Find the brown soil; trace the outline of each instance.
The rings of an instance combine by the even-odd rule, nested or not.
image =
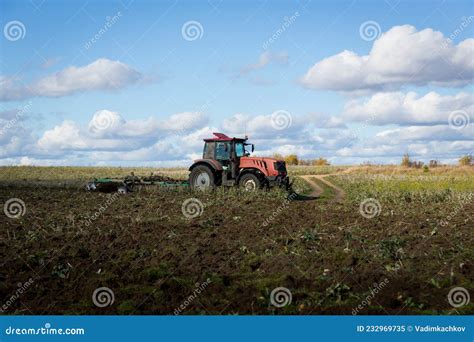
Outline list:
[[[449,226],[436,228],[437,213],[450,203],[407,204],[404,212],[392,212],[387,204],[382,214],[372,219],[362,218],[357,205],[339,202],[344,200],[343,192],[323,177],[316,177],[334,190],[338,202],[310,201],[287,201],[270,193],[255,195],[225,191],[202,193],[151,187],[113,198],[103,193],[87,193],[83,189],[30,187],[0,188],[0,201],[4,203],[11,198],[20,198],[26,203],[26,214],[18,220],[0,215],[0,292],[0,308],[7,314],[173,314],[175,309],[187,301],[182,314],[350,314],[370,293],[372,288],[386,279],[388,283],[360,310],[359,314],[428,314],[451,313],[455,310],[447,303],[447,294],[453,286],[463,286],[473,293],[472,282],[474,278],[472,222],[473,202],[450,219]],[[100,309],[92,303],[92,294],[98,287],[108,287],[113,291],[115,299],[112,305]],[[277,287],[287,287],[292,293],[292,303],[279,309],[270,303],[270,292]],[[182,214],[183,201],[197,197],[203,205],[202,215],[189,219]],[[25,284],[31,277],[33,284],[7,306],[2,306],[16,293],[19,283]],[[197,286],[208,279],[211,283],[190,301]],[[471,304],[456,310],[461,313],[473,312]],[[320,187],[305,176],[316,194]]]

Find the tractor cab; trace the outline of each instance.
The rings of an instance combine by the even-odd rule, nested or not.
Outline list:
[[[197,159],[190,168],[189,184],[194,188],[202,188],[213,187],[222,185],[226,186],[243,185],[245,189],[250,190],[272,185],[276,183],[288,186],[289,182],[286,172],[285,162],[272,158],[250,157],[250,155],[254,150],[254,145],[247,143],[248,138],[233,138],[221,133],[215,133],[213,138],[204,139],[203,159]]]
[[[230,182],[232,186],[237,176],[240,162],[240,158],[250,156],[250,153],[254,151],[254,144],[246,144],[247,138],[231,138],[224,134],[220,133],[214,133],[215,137],[214,138],[204,139],[203,160],[215,160],[222,166],[222,178],[221,183],[226,184]],[[246,149],[247,146],[251,146],[251,152]]]
[[[254,151],[254,145],[246,143],[247,138],[243,139],[237,138],[230,138],[224,135],[219,133],[214,133],[219,136],[215,138],[209,139],[205,139],[203,154],[203,159],[214,159],[227,165],[232,158],[238,158],[246,156],[250,156],[250,153]],[[250,151],[248,150],[247,146],[251,146]]]

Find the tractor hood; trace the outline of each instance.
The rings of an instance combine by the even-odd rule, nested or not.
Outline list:
[[[267,176],[271,176],[286,175],[286,166],[284,161],[273,158],[265,157],[240,157],[240,168],[254,168],[260,170],[263,174]]]
[[[250,160],[248,161],[254,160],[270,162],[271,163],[279,161],[282,162],[281,160],[278,160],[274,158],[268,157],[241,157],[241,161],[244,160]]]

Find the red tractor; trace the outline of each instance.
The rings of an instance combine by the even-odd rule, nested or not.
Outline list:
[[[280,186],[289,189],[290,185],[285,163],[284,161],[272,158],[260,157],[249,157],[250,153],[246,148],[251,145],[251,152],[254,152],[254,144],[247,144],[247,138],[231,138],[221,133],[213,133],[215,137],[204,140],[203,158],[196,160],[190,168],[189,183],[192,188],[204,189],[207,188],[214,188],[218,186],[240,186],[249,191],[272,186]]]

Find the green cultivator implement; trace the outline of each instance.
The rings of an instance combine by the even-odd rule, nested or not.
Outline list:
[[[185,187],[189,186],[188,181],[178,180],[160,175],[151,175],[147,177],[143,177],[135,176],[133,172],[131,175],[124,178],[97,178],[92,181],[87,183],[85,187],[87,191],[107,192],[106,193],[112,192],[127,193],[133,191],[137,187],[154,185],[168,187]]]
[[[109,192],[118,191],[122,193],[126,193],[132,190],[134,186],[150,185],[171,186],[188,186],[192,189],[206,190],[213,189],[220,187],[240,187],[248,191],[256,191],[273,187],[285,188],[289,193],[293,193],[292,184],[288,175],[285,161],[273,158],[263,157],[255,157],[249,156],[254,150],[254,145],[247,142],[248,137],[242,138],[230,137],[222,133],[213,133],[215,137],[204,139],[203,157],[196,160],[189,168],[189,176],[188,181],[176,180],[168,177],[157,175],[152,175],[148,177],[138,177],[132,174],[124,179],[104,178],[96,179],[85,186],[88,191],[96,191]]]

